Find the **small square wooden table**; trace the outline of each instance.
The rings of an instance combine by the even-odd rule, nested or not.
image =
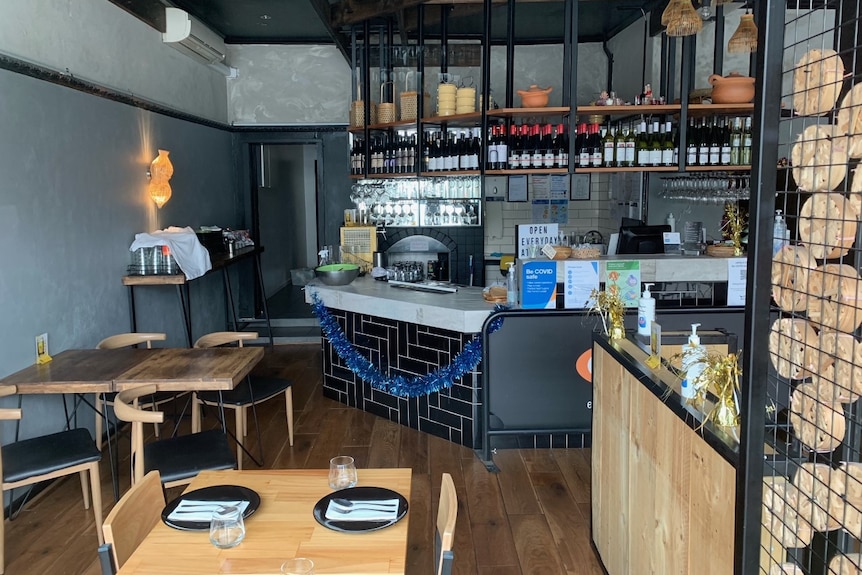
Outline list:
[[[230,549],[218,549],[210,542],[208,531],[183,531],[174,529],[159,521],[119,571],[119,575],[184,575],[234,573],[279,575],[282,562],[291,557],[305,557],[314,561],[315,575],[378,575],[405,574],[409,514],[393,525],[373,532],[345,533],[331,530],[318,523],[313,516],[313,508],[320,499],[333,492],[328,485],[328,469],[290,469],[279,470],[204,471],[193,480],[185,492],[214,485],[240,485],[256,491],[262,497],[259,509],[245,521],[246,536],[238,546]],[[372,486],[389,488],[401,494],[410,501],[412,470],[408,468],[358,469],[358,486]]]

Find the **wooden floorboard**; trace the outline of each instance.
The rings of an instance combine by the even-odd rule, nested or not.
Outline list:
[[[320,345],[287,345],[268,350],[256,373],[291,378],[294,383],[295,446],[288,446],[283,395],[257,406],[266,468],[326,468],[332,455],[351,454],[357,461],[361,483],[362,468],[398,466],[413,468],[407,572],[411,575],[432,574],[433,536],[442,473],[451,473],[458,493],[459,509],[455,540],[455,575],[599,575],[603,573],[590,541],[590,451],[581,449],[501,450],[493,457],[501,472],[490,473],[471,450],[344,405],[322,396]],[[91,511],[83,508],[79,480],[75,477],[58,481],[25,507],[17,519],[5,522],[6,568],[7,575],[53,574],[72,575],[100,575],[96,552],[96,533]],[[120,435],[120,490],[129,488],[128,433]],[[107,456],[102,463],[102,491],[105,516],[114,504]],[[250,421],[246,446],[257,458],[259,446],[254,421]],[[219,425],[212,409],[203,424],[205,428]],[[247,455],[242,463],[247,470],[257,467]],[[188,430],[188,417],[180,422],[180,432]],[[168,492],[169,499],[180,493],[181,487]],[[171,433],[171,424],[164,425],[163,433]],[[232,412],[228,411],[229,426],[232,430]]]

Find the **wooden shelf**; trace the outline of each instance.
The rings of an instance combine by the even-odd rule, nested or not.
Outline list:
[[[542,174],[564,174],[568,173],[568,168],[538,168],[530,169],[504,170],[489,170],[485,171],[485,175],[519,175]]]
[[[405,121],[401,121],[389,123],[385,123],[371,124],[366,127],[370,130],[384,130],[400,128],[415,128],[417,124],[416,120],[409,120]],[[365,126],[348,126],[348,132],[355,133],[360,133],[365,130]]]
[[[666,104],[664,105],[643,105],[613,106],[578,106],[575,112],[579,115],[592,115],[615,116],[638,115],[667,114],[680,113],[680,104]]]
[[[744,104],[689,104],[688,108],[689,116],[693,116],[698,117],[710,115],[719,115],[748,114],[754,112],[754,103],[746,103]]]
[[[420,120],[424,124],[450,124],[462,126],[474,126],[481,122],[481,112],[476,112],[465,114],[457,114],[445,116],[441,116],[425,117]]]
[[[751,171],[751,165],[720,165],[718,166],[687,166],[685,172],[697,172],[720,171]]]
[[[482,173],[478,170],[458,170],[456,171],[437,171],[421,172],[419,175],[422,177],[445,177],[450,176],[454,177],[461,176],[478,176]]]
[[[579,167],[575,169],[575,173],[604,173],[627,172],[678,172],[678,166],[635,166],[633,167]]]
[[[570,107],[552,107],[530,108],[502,108],[487,111],[487,117],[502,117],[507,118],[524,117],[547,116],[564,116],[570,114]]]

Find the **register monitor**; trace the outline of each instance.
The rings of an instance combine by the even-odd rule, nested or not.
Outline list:
[[[663,233],[668,233],[672,231],[669,225],[650,225],[628,226],[624,225],[620,228],[617,254],[664,254]]]

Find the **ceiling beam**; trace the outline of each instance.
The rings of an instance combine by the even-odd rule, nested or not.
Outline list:
[[[331,26],[337,29],[342,27],[378,17],[388,17],[400,11],[423,4],[425,0],[342,0],[331,6]]]
[[[326,28],[330,36],[349,65],[351,64],[350,49],[350,40],[348,36],[340,31],[338,26],[333,26],[331,19],[330,6],[327,0],[310,0],[311,5]]]

